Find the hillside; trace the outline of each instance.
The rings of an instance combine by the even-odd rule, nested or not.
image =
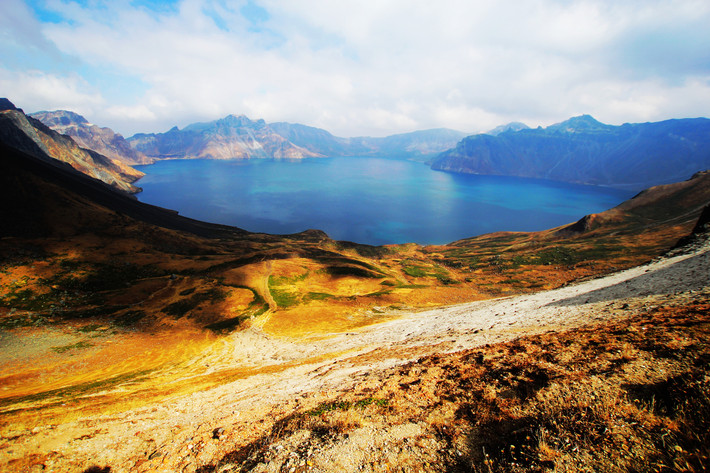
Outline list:
[[[123,136],[106,127],[100,127],[90,123],[82,116],[70,111],[59,110],[50,112],[46,111],[33,113],[28,116],[38,120],[50,128],[61,134],[68,135],[81,147],[95,151],[112,159],[120,161],[130,165],[147,164],[151,162],[145,155],[132,149]]]
[[[669,120],[653,123],[625,124],[621,126],[606,125],[585,114],[546,128],[511,130],[494,135],[484,134],[469,136],[458,143],[456,147],[439,155],[432,163],[432,169],[460,173],[504,175],[539,178],[578,183],[609,186],[639,190],[655,185],[674,182],[686,179],[696,172],[710,168],[710,120],[705,118]]]
[[[16,108],[8,99],[3,99],[0,108],[0,141],[6,145],[36,157],[50,163],[61,162],[66,163],[76,170],[101,181],[117,189],[130,193],[134,193],[141,190],[132,184],[145,174],[136,170],[120,161],[107,157],[89,149],[81,148],[71,137],[58,133],[34,118],[26,116],[22,110]]]
[[[710,173],[699,173],[688,181],[650,189],[615,209],[545,232],[491,234],[439,246],[402,245],[378,247],[333,241],[317,229],[286,237],[258,234],[183,218],[174,212],[142,204],[64,165],[4,146],[0,148],[0,342],[0,468],[4,471],[381,471],[487,471],[487,465],[509,471],[636,465],[655,463],[660,471],[677,465],[706,466],[707,402],[708,253],[704,208],[710,203]],[[694,230],[692,245],[646,266],[637,266],[661,256]],[[524,470],[511,446],[531,457]],[[630,268],[603,280],[599,276]]]

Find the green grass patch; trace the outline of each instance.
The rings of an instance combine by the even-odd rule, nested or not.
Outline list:
[[[404,273],[412,277],[426,277],[428,274],[426,270],[423,267],[419,266],[405,266],[403,269]]]
[[[306,271],[305,273],[295,276],[290,277],[284,276],[272,276],[274,275],[269,276],[269,284],[279,286],[277,285],[282,285],[291,284],[305,280],[310,274],[310,271]]]
[[[328,402],[322,403],[315,408],[307,412],[307,414],[314,417],[319,416],[325,413],[333,411],[339,410],[343,411],[348,410],[352,407],[352,403],[348,401],[332,401]]]
[[[274,300],[279,307],[285,308],[297,305],[300,302],[298,294],[293,292],[275,288],[270,286],[269,290]]]
[[[428,277],[433,277],[443,284],[448,285],[457,283],[458,282],[451,278],[449,272],[437,265],[431,267],[427,267],[420,265],[405,265],[403,268],[404,273],[409,276],[417,278]]]
[[[319,416],[325,413],[335,411],[346,411],[352,408],[364,409],[368,406],[373,404],[379,407],[387,407],[389,404],[389,399],[368,397],[354,402],[348,401],[331,401],[322,403],[313,409],[306,412],[306,414],[314,417]]]
[[[389,400],[384,398],[375,398],[370,397],[356,401],[353,405],[356,408],[364,408],[372,404],[374,404],[380,407],[385,407],[389,406]]]
[[[304,273],[304,274],[292,277],[283,277],[269,276],[268,283],[269,290],[273,299],[279,307],[284,308],[294,306],[300,303],[301,299],[292,287],[290,287],[293,283],[304,280],[309,274],[309,272]],[[281,286],[288,286],[285,288]]]
[[[254,317],[261,315],[269,310],[269,308],[268,304],[263,304],[259,309],[255,311],[252,315]]]
[[[447,275],[441,274],[436,274],[435,276],[439,282],[443,284],[444,285],[450,285],[457,284],[458,282]]]
[[[318,292],[308,292],[303,299],[304,302],[315,301],[320,301],[324,300],[333,299],[337,297],[331,294]]]
[[[572,249],[565,247],[556,247],[537,253],[532,260],[533,264],[546,265],[572,265],[580,260],[578,253]]]
[[[18,403],[36,402],[54,398],[65,400],[78,397],[85,394],[102,391],[129,382],[136,382],[145,379],[154,370],[143,370],[123,374],[102,380],[93,381],[72,386],[24,396],[17,396],[0,399],[0,405],[2,407]],[[16,409],[2,412],[4,415],[24,409]]]
[[[50,348],[57,353],[64,353],[71,350],[75,350],[89,348],[94,346],[93,344],[85,341],[81,341],[74,344],[62,346],[54,346]]]

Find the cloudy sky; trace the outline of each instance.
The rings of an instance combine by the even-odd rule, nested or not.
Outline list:
[[[710,115],[710,2],[703,0],[436,0],[3,0],[0,21],[0,92],[26,111],[70,109],[128,136],[140,131],[158,132],[197,121],[213,120],[231,113],[268,120],[296,122],[324,128],[339,136],[384,135],[443,126],[467,132],[484,131],[511,120],[542,127],[586,112],[609,124]]]

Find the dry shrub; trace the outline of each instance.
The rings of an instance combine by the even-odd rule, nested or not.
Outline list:
[[[710,343],[710,327],[706,303],[701,307],[667,308],[619,322],[552,336],[557,347],[566,347],[564,357],[557,356],[553,364],[548,357],[520,358],[521,351],[512,344],[509,357],[500,357],[489,350],[478,393],[467,400],[467,419],[473,424],[468,433],[468,461],[465,467],[457,466],[454,471],[506,472],[555,471],[581,472],[672,471],[700,472],[710,470]],[[549,373],[549,383],[534,383],[542,369]],[[544,337],[529,339],[533,344],[548,345],[552,342]],[[534,347],[528,347],[527,353],[536,354]]]
[[[663,307],[636,315],[565,332],[523,337],[514,341],[451,354],[432,355],[393,369],[380,378],[366,381],[353,391],[324,399],[310,410],[286,417],[275,424],[270,434],[250,445],[251,451],[237,450],[223,458],[244,471],[266,458],[268,445],[307,431],[307,444],[323,449],[337,448],[338,440],[363,425],[384,432],[392,426],[415,422],[424,430],[416,442],[388,444],[389,452],[399,452],[393,471],[484,472],[626,472],[706,471],[710,470],[710,304],[703,301],[679,307]],[[360,465],[363,471],[381,471],[369,463]],[[369,460],[386,457],[373,451]]]

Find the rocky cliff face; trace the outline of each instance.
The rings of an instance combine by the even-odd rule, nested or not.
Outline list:
[[[338,137],[325,130],[318,128],[299,124],[295,124],[283,122],[277,122],[269,125],[275,132],[287,140],[318,155],[327,156],[343,156],[350,155],[350,139]]]
[[[69,164],[74,169],[94,178],[98,179],[120,190],[130,193],[135,193],[141,190],[132,184],[145,174],[119,161],[107,157],[94,151],[82,148],[70,137],[59,133],[51,129],[38,120],[25,115],[23,111],[14,107],[8,100],[1,108],[0,113],[0,141],[9,146],[51,163],[55,160]]]
[[[629,124],[614,126],[604,124],[585,114],[546,128],[514,130],[505,131],[496,136],[485,134],[469,136],[458,143],[456,147],[439,155],[432,163],[432,169],[462,173],[504,175],[551,179],[560,181],[610,186],[638,190],[655,185],[687,179],[697,171],[710,168],[710,120],[704,118],[672,120],[653,123]]]
[[[133,149],[121,134],[115,133],[112,129],[91,124],[82,116],[70,111],[60,110],[56,111],[46,111],[30,114],[31,117],[39,120],[44,124],[59,133],[71,136],[74,141],[80,146],[97,152],[105,156],[131,165],[140,164],[148,164],[152,161],[142,153]]]
[[[283,122],[268,124],[263,120],[253,121],[244,116],[230,115],[222,119],[210,122],[192,124],[182,129],[175,127],[165,133],[151,134],[137,134],[127,139],[133,148],[154,159],[186,158],[233,159],[267,158],[284,159],[297,159],[313,157],[352,156],[376,156],[425,160],[454,146],[466,134],[448,129],[426,130],[380,138],[368,137],[344,138],[335,136],[325,130],[308,126]]]
[[[486,134],[496,136],[502,133],[512,131],[518,131],[530,128],[522,122],[512,122],[507,124],[498,126],[493,129],[486,132]]]
[[[335,136],[322,129],[302,125],[279,122],[270,125],[276,132],[297,145],[324,156],[372,156],[410,159],[423,161],[455,146],[466,134],[450,129],[435,129],[392,135],[385,137],[362,137],[344,138]]]
[[[244,116],[230,115],[222,119],[210,122],[192,124],[181,130],[175,127],[165,133],[151,134],[137,134],[127,139],[132,147],[150,157],[155,159],[178,158],[231,159],[273,158],[278,159],[298,159],[323,156],[304,148],[296,145],[276,132],[262,120],[253,121]]]

